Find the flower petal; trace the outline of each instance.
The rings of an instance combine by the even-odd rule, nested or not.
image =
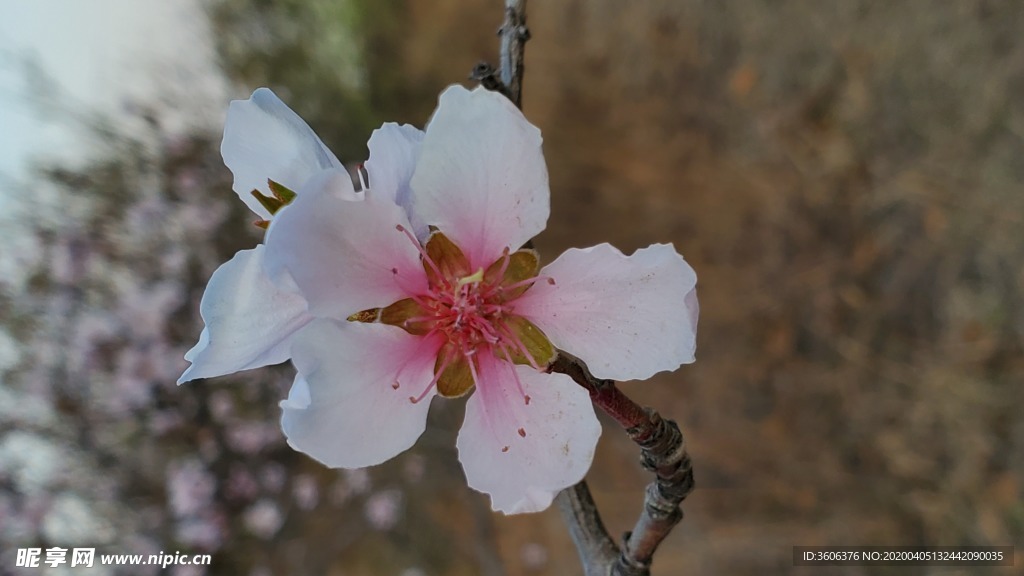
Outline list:
[[[533,321],[556,346],[584,360],[595,377],[619,380],[646,379],[658,372],[674,370],[682,364],[694,361],[698,309],[695,290],[696,274],[671,245],[658,244],[642,249],[627,257],[608,243],[589,248],[568,250],[541,271],[541,275],[554,278],[556,283],[538,282],[515,303],[515,312]]]
[[[550,210],[550,197],[547,172],[541,148],[542,140],[540,131],[528,122],[519,110],[502,95],[481,88],[471,92],[456,84],[441,94],[438,107],[426,130],[419,161],[411,183],[413,193],[412,204],[415,214],[427,224],[437,226],[465,251],[474,268],[486,267],[499,257],[504,247],[515,250],[544,229]]]
[[[430,391],[420,402],[412,403],[409,396],[419,396],[431,381],[437,351],[441,344],[440,337],[418,338],[394,327],[320,319],[310,325],[295,341],[293,362],[299,371],[288,398],[282,402],[282,427],[290,445],[331,467],[358,468],[378,464],[411,447],[424,430],[430,401],[436,392]]]
[[[465,420],[457,441],[459,456],[471,488],[490,494],[493,509],[509,514],[540,511],[548,507],[557,492],[580,481],[589,469],[601,430],[587,392],[563,374],[545,374],[524,366],[515,366],[484,353],[479,359],[479,380],[476,391],[467,402]],[[516,372],[524,391],[530,398],[528,405],[519,391],[512,369]]]
[[[262,244],[253,249],[241,251],[215,271],[208,284],[200,305],[200,312],[206,324],[198,344],[186,353],[185,358],[193,363],[179,378],[178,384],[195,379],[224,375],[239,371],[283,362],[290,357],[291,337],[313,319],[306,311],[306,303],[288,277],[284,275],[276,285],[267,274],[264,264],[265,249]]]
[[[411,294],[419,293],[426,289],[426,281],[417,246],[398,226],[410,227],[403,209],[389,201],[367,197],[365,201],[349,201],[336,190],[346,190],[344,178],[330,178],[331,172],[324,171],[325,178],[314,177],[292,203],[276,214],[266,237],[268,266],[272,274],[281,269],[287,269],[308,302],[310,312],[317,316],[344,319],[359,311],[389,305]]]
[[[372,133],[368,142],[369,158],[365,164],[369,179],[370,193],[380,199],[386,198],[403,207],[407,212],[418,237],[423,238],[427,233],[426,225],[421,223],[410,213],[411,205],[411,190],[409,184],[416,166],[424,133],[414,126],[386,123]]]
[[[271,179],[296,192],[308,179],[322,169],[336,169],[344,172],[342,165],[304,121],[267,88],[259,88],[246,100],[232,101],[229,106],[221,148],[221,153],[225,163],[234,175],[233,189],[251,210],[266,220],[271,215],[251,194],[252,190],[259,190],[266,196],[271,196],[267,181]]]

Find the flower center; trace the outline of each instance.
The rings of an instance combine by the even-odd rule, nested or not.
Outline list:
[[[416,403],[436,386],[439,394],[446,397],[460,397],[479,384],[478,358],[480,354],[491,354],[508,363],[525,402],[530,403],[512,364],[526,364],[543,371],[554,358],[555,349],[547,338],[532,322],[516,314],[514,302],[538,281],[554,282],[549,278],[538,276],[539,260],[534,250],[520,250],[511,254],[507,248],[490,266],[473,271],[462,250],[442,233],[436,230],[422,246],[410,232],[399,226],[420,252],[428,287],[426,291],[406,290],[408,297],[384,308],[367,310],[350,316],[349,321],[379,322],[401,328],[424,339],[424,344],[440,342],[432,381],[420,395],[409,398]],[[396,281],[403,282],[395,269]]]

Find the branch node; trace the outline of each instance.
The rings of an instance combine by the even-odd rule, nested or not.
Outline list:
[[[675,421],[665,419],[657,412],[649,408],[642,408],[620,391],[614,381],[595,378],[583,361],[561,350],[555,360],[550,366],[550,371],[568,375],[588,391],[594,403],[623,426],[628,435],[641,449],[641,465],[655,474],[655,480],[646,487],[643,507],[634,529],[626,534],[617,559],[611,567],[612,576],[648,576],[654,553],[671,531],[684,517],[679,505],[693,491],[694,485],[692,465],[681,430]]]
[[[469,75],[469,79],[479,82],[486,90],[497,91],[509,98],[509,94],[505,86],[501,81],[498,75],[498,71],[489,62],[481,61],[472,69]]]
[[[666,498],[659,489],[657,482],[647,485],[645,492],[645,507],[652,520],[663,521],[669,520],[676,515],[683,516],[677,502],[673,502],[671,498]]]
[[[624,552],[617,559],[612,571],[612,576],[649,576],[650,573],[651,561],[644,562],[631,558]]]

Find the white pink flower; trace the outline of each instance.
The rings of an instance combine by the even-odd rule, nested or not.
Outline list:
[[[470,486],[491,496],[493,508],[509,513],[543,510],[558,491],[581,480],[589,467],[601,429],[586,391],[564,375],[546,372],[559,348],[582,358],[598,378],[641,379],[694,360],[697,313],[694,272],[671,245],[654,245],[627,257],[609,245],[570,250],[542,269],[536,252],[521,247],[545,227],[551,206],[540,134],[509,101],[496,93],[453,86],[444,92],[426,131],[387,123],[370,138],[365,191],[356,192],[346,172],[308,127],[265,88],[230,108],[222,152],[235,177],[235,189],[257,214],[270,221],[265,246],[242,252],[213,275],[201,308],[208,327],[187,357],[193,364],[181,381],[227,373],[292,358],[298,374],[283,408],[282,425],[290,445],[332,467],[357,468],[378,464],[411,447],[424,429],[431,399],[469,395],[457,449]]]

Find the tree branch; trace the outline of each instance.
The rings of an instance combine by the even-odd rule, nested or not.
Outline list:
[[[499,67],[496,71],[493,66],[486,62],[479,63],[470,74],[470,78],[478,81],[487,89],[501,92],[511,100],[518,108],[522,108],[522,84],[524,72],[524,55],[525,45],[531,36],[526,24],[526,0],[505,0],[505,16],[504,21],[498,32],[501,39],[500,46]]]
[[[613,381],[597,379],[591,374],[583,361],[561,350],[549,370],[567,375],[589,391],[592,401],[625,428],[628,436],[641,447],[641,462],[645,468],[655,473],[657,479],[646,487],[643,510],[633,530],[625,535],[624,544],[612,566],[604,572],[592,572],[585,558],[586,574],[610,574],[614,576],[649,576],[653,556],[659,546],[683,516],[680,504],[694,488],[693,469],[682,434],[675,422],[663,419],[655,410],[642,408],[620,391]],[[596,547],[601,548],[608,537],[585,484],[582,483],[559,495],[559,504],[570,525],[570,529],[582,557]],[[566,507],[569,503],[590,508],[585,514]],[[586,535],[578,538],[576,532],[581,532]]]
[[[607,532],[585,480],[581,482],[560,492],[555,500],[568,527],[583,566],[585,576],[610,576],[612,567],[620,556],[620,551]]]
[[[521,96],[524,71],[524,55],[525,45],[531,36],[526,24],[526,0],[505,0],[505,20],[499,31],[501,37],[500,60],[500,78],[507,90],[510,98],[517,107],[522,108]]]

